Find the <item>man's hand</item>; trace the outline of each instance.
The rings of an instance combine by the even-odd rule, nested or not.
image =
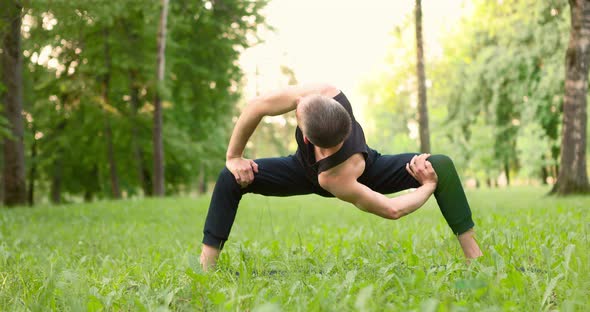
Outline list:
[[[421,154],[415,156],[411,159],[410,163],[406,164],[406,169],[410,175],[412,175],[421,185],[425,185],[433,187],[433,191],[436,187],[437,181],[437,176],[435,171],[430,162],[426,160],[431,154]]]
[[[253,160],[247,159],[240,157],[235,157],[233,158],[228,158],[226,161],[226,166],[228,169],[234,176],[238,184],[243,188],[247,186],[253,182],[254,178],[254,173],[258,173],[258,166]]]

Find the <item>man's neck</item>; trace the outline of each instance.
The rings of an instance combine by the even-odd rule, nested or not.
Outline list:
[[[341,143],[333,147],[327,148],[323,148],[315,146],[316,154],[316,161],[318,161],[321,159],[328,157],[333,154],[335,153],[342,147],[343,143],[342,141]]]

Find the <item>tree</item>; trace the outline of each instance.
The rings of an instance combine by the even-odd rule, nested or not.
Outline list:
[[[435,103],[442,103],[448,107],[449,115],[445,125],[454,143],[478,146],[472,135],[483,121],[488,127],[495,160],[486,164],[499,168],[485,168],[485,172],[503,172],[509,177],[526,166],[522,162],[530,160],[531,155],[522,155],[527,146],[518,146],[538,135],[547,140],[547,144],[537,144],[548,149],[536,152],[534,164],[541,166],[536,170],[527,169],[528,173],[541,172],[532,178],[555,176],[559,154],[559,128],[561,116],[562,97],[556,95],[563,94],[563,55],[565,51],[569,23],[565,11],[568,2],[564,0],[536,1],[532,0],[506,0],[502,2],[478,0],[474,2],[473,13],[460,21],[457,28],[443,40],[443,58],[436,60],[431,76],[433,86],[429,95]],[[520,130],[525,128],[540,129],[531,123],[537,123],[545,133],[530,135]],[[507,29],[516,29],[519,31],[504,31]],[[476,120],[481,115],[481,121]]]
[[[430,153],[430,137],[428,117],[427,98],[425,81],[424,58],[424,53],[422,29],[422,17],[421,0],[416,0],[415,5],[415,20],[416,42],[416,47],[417,61],[416,65],[418,88],[418,119],[420,143],[420,151],[423,153]]]
[[[139,61],[130,63],[128,71],[129,87],[129,95],[130,111],[129,116],[131,123],[131,143],[138,180],[140,185],[143,190],[144,195],[151,196],[153,192],[151,173],[148,167],[148,163],[145,156],[144,148],[141,143],[141,134],[142,122],[139,110],[141,107],[140,90],[145,83],[142,78],[142,62],[146,57],[133,49],[140,45],[144,39],[151,39],[145,38],[145,25],[142,23],[133,23],[133,21],[141,21],[144,13],[140,10],[131,13],[134,18],[130,18],[129,21],[123,21],[122,26],[122,32],[126,35],[129,45],[126,50],[129,51],[129,59],[135,59]]]
[[[469,177],[492,181],[503,173],[509,178],[513,176],[551,181],[557,176],[559,155],[562,97],[557,95],[564,93],[563,62],[570,23],[566,14],[567,0],[511,0],[497,1],[473,0],[471,8],[465,8],[466,14],[442,38],[443,55],[436,55],[430,50],[425,51],[425,74],[433,84],[428,89],[431,148],[439,153],[448,153]],[[367,84],[363,91],[367,97],[367,115],[373,118],[366,126],[369,143],[386,152],[400,152],[417,149],[419,125],[415,114],[403,115],[411,112],[417,81],[415,60],[418,46],[405,44],[415,38],[415,12],[411,12],[393,31],[395,41],[381,74],[372,75],[375,81]],[[537,147],[544,148],[533,155],[522,154]],[[530,140],[542,140],[542,142],[527,142]]]
[[[0,25],[2,30],[7,30],[1,32],[2,48],[1,58],[2,74],[2,82],[4,86],[4,91],[1,99],[4,104],[4,112],[11,128],[10,135],[4,138],[3,149],[4,164],[3,171],[4,203],[8,206],[26,203],[25,165],[24,150],[24,131],[22,111],[23,107],[22,65],[21,38],[21,16],[22,6],[16,1],[3,1],[3,6],[2,20]]]
[[[164,173],[164,156],[162,132],[162,115],[161,90],[164,80],[165,58],[166,34],[166,28],[168,12],[168,0],[162,0],[160,20],[157,37],[158,44],[157,53],[157,84],[154,103],[154,115],[153,136],[154,170],[154,195],[159,196],[163,196],[165,192],[164,185],[165,180]]]
[[[590,193],[590,187],[588,180],[586,161],[587,98],[588,86],[588,76],[590,57],[590,1],[584,0],[569,0],[571,21],[570,39],[565,59],[565,94],[563,106],[563,122],[560,169],[557,181],[551,193],[563,195],[575,193]]]
[[[104,73],[102,79],[102,97],[102,104],[104,112],[104,129],[107,151],[107,157],[109,165],[109,169],[111,184],[111,190],[113,198],[121,198],[121,192],[119,184],[119,177],[117,169],[117,161],[115,156],[111,118],[105,109],[111,105],[110,100],[110,86],[111,88],[112,61],[109,30],[106,28],[103,29],[104,39]]]
[[[38,0],[21,2],[26,6],[22,9],[23,103],[26,131],[24,142],[30,189],[36,199],[48,198],[57,203],[69,199],[89,200],[122,196],[149,195],[153,188],[153,126],[155,93],[159,95],[162,112],[162,144],[165,154],[166,192],[188,192],[198,183],[215,176],[223,162],[227,140],[230,132],[232,112],[239,97],[242,74],[236,61],[241,51],[256,42],[256,31],[264,21],[260,13],[266,2],[242,0],[226,2],[178,0],[169,3],[169,13],[167,19],[165,84],[156,82],[158,20],[161,14],[160,1],[63,1]],[[0,137],[13,137],[6,118],[0,116]],[[7,88],[0,83],[0,94]],[[116,193],[112,187],[118,184]],[[5,14],[3,5],[0,14]]]

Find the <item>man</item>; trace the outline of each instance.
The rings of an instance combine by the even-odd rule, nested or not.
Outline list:
[[[200,260],[204,270],[214,267],[233,224],[242,194],[253,193],[271,196],[288,196],[314,193],[326,197],[335,197],[353,204],[360,209],[388,219],[396,220],[418,209],[434,194],[445,219],[457,237],[467,259],[477,258],[482,254],[474,238],[471,212],[457,173],[451,160],[443,155],[416,154],[382,155],[367,146],[362,128],[353,115],[351,104],[343,93],[335,87],[325,84],[293,86],[257,97],[250,101],[239,117],[231,136],[226,157],[226,166],[219,176],[212,197],[204,229],[203,245]],[[296,154],[291,156],[253,160],[243,158],[242,154],[248,140],[263,117],[280,115],[296,109],[298,125],[296,132],[298,147]],[[390,199],[384,195],[400,191],[414,187],[415,191]]]

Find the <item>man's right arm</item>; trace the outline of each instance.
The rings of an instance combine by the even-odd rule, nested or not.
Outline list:
[[[286,88],[256,97],[249,101],[237,121],[232,133],[226,154],[226,166],[234,175],[238,183],[244,187],[251,183],[254,177],[253,173],[257,171],[257,166],[254,161],[242,158],[242,154],[249,139],[264,116],[274,116],[283,114],[296,109],[299,98],[313,94],[320,94],[332,97],[338,94],[339,90],[332,86],[327,84],[308,84],[306,85],[290,86]]]

